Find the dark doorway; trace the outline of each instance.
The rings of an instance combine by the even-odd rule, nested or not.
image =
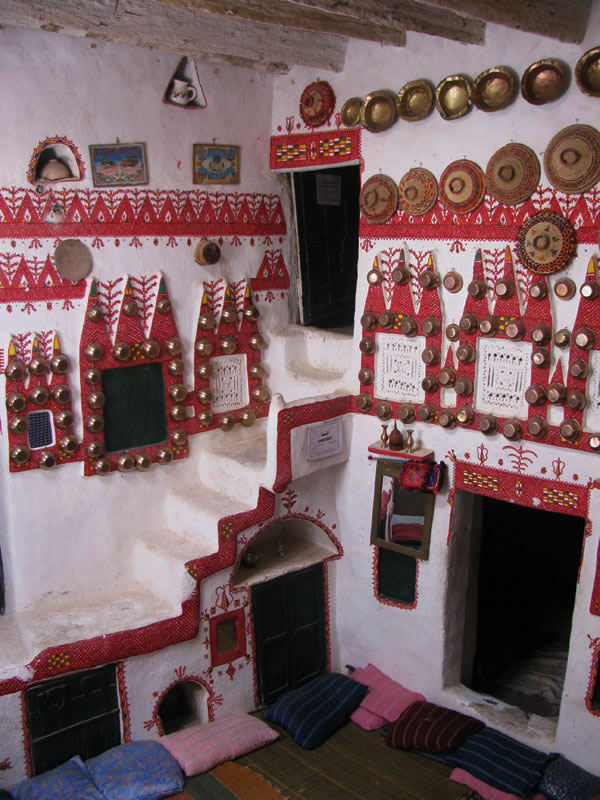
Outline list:
[[[285,692],[303,685],[324,672],[326,668],[326,642],[325,637],[323,564],[316,565],[252,587],[252,596],[259,691],[260,701],[268,705]]]
[[[527,712],[549,717],[558,717],[567,661],[572,620],[583,542],[585,520],[579,517],[521,506],[489,498],[481,498],[480,531],[474,531],[480,548],[475,630],[474,657],[470,678],[463,676],[463,682],[475,690],[498,698]]]
[[[358,164],[344,167],[294,173],[294,186],[299,244],[302,291],[302,324],[322,328],[341,328],[353,325],[357,276],[359,217],[360,174]]]

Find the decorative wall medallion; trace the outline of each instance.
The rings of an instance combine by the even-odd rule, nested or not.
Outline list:
[[[473,85],[473,101],[476,107],[487,112],[492,112],[504,108],[514,101],[516,90],[516,80],[512,71],[504,67],[494,67],[480,73]]]
[[[426,80],[417,80],[406,83],[398,93],[396,101],[398,116],[404,120],[409,121],[417,121],[426,117],[431,113],[434,103],[434,92],[432,87]]]
[[[444,171],[440,179],[440,198],[448,209],[457,213],[464,214],[471,212],[481,203],[485,193],[485,177],[481,168],[475,163],[469,160],[460,160],[451,163]]]
[[[483,413],[489,413],[504,417],[514,416],[523,419],[527,419],[529,407],[525,399],[525,391],[531,382],[531,363],[530,359],[532,347],[530,343],[522,342],[514,342],[498,339],[486,339],[480,338],[478,342],[478,352],[476,389],[476,411]]]
[[[468,113],[472,107],[472,86],[470,81],[467,77],[460,75],[453,75],[447,77],[440,82],[436,88],[435,93],[435,98],[436,106],[443,119],[450,120],[456,119]]]
[[[305,124],[311,127],[318,127],[326,124],[334,110],[336,98],[332,88],[329,83],[323,81],[319,81],[308,85],[302,93],[300,101],[300,114]]]
[[[525,222],[519,233],[517,241],[517,253],[523,265],[529,270],[537,274],[551,274],[557,272],[566,266],[575,253],[577,240],[575,229],[567,219],[558,214],[546,211],[535,215]]]
[[[381,132],[392,126],[396,120],[397,115],[396,98],[392,93],[386,90],[380,90],[371,93],[366,97],[360,113],[362,126],[370,132],[375,133]]]
[[[425,394],[421,384],[426,372],[426,367],[421,358],[421,354],[426,346],[426,339],[422,335],[411,338],[396,334],[378,333],[376,337],[377,350],[375,360],[375,378],[374,393],[377,398],[400,402],[411,402],[420,403],[424,401]]]
[[[384,223],[392,217],[398,208],[398,188],[393,180],[385,175],[374,175],[366,181],[361,190],[360,199],[360,207],[367,222],[374,224]]]
[[[62,278],[75,282],[85,278],[90,272],[92,268],[92,256],[90,251],[84,243],[77,239],[65,239],[56,248],[54,254],[54,260],[58,271]]]
[[[438,186],[435,176],[425,168],[412,168],[402,178],[399,185],[399,203],[406,212],[413,216],[419,216],[427,213],[434,207],[438,196]]]
[[[529,198],[538,186],[540,175],[540,165],[536,155],[532,149],[522,144],[516,143],[511,143],[502,147],[491,157],[486,169],[486,181],[488,192],[501,203],[512,206],[523,202]]]
[[[349,127],[352,127],[360,123],[360,115],[363,102],[362,98],[356,97],[352,97],[345,102],[341,111],[341,117],[343,124]]]
[[[521,93],[524,99],[531,104],[542,105],[555,100],[559,98],[567,88],[567,84],[565,68],[559,61],[551,59],[544,59],[530,65],[523,74],[521,81]]]
[[[552,138],[547,147],[544,156],[544,168],[547,178],[554,187],[569,194],[580,194],[594,186],[600,179],[600,133],[594,128],[588,125],[571,125],[561,130]]]

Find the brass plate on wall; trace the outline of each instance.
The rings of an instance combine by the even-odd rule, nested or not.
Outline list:
[[[538,186],[540,175],[540,164],[535,152],[525,145],[518,143],[510,143],[499,149],[491,158],[486,169],[486,181],[488,192],[500,202],[506,205],[515,205],[524,201],[529,198]]]
[[[588,125],[571,125],[558,132],[550,141],[544,154],[544,168],[547,178],[554,187],[569,194],[580,194],[594,186],[600,179],[600,133],[594,128]]]
[[[396,120],[397,112],[395,95],[386,90],[379,90],[368,94],[360,112],[360,119],[362,124],[365,129],[371,132],[376,133],[386,130],[393,125]]]
[[[456,119],[468,113],[472,107],[472,87],[471,82],[467,77],[460,75],[454,75],[447,77],[440,82],[436,88],[435,93],[436,106],[441,116],[447,120],[451,120]]]
[[[600,97],[600,47],[596,47],[587,51],[579,60],[576,65],[575,74],[576,82],[582,93],[589,96]]]
[[[409,121],[417,121],[425,118],[431,113],[434,103],[434,91],[431,85],[425,80],[417,80],[406,83],[398,93],[396,102],[398,116],[404,120]]]
[[[362,98],[356,97],[352,97],[345,102],[341,111],[341,118],[344,125],[351,127],[358,125],[360,122],[360,115],[363,102]]]
[[[537,105],[542,105],[557,99],[563,94],[567,87],[567,76],[565,68],[558,60],[546,59],[531,64],[524,73],[521,80],[521,94],[527,102]]]
[[[473,102],[478,109],[488,112],[493,112],[504,108],[511,104],[515,99],[517,87],[517,81],[512,71],[505,67],[494,67],[480,73],[473,85]]]
[[[369,178],[363,186],[360,195],[360,207],[367,223],[380,224],[390,219],[396,211],[398,206],[398,189],[394,181],[388,176],[379,174]]]

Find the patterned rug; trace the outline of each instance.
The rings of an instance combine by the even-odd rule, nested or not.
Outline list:
[[[222,764],[207,773],[186,779],[184,791],[166,799],[168,800],[284,800],[283,796],[270,785],[265,778],[252,770],[229,761]]]

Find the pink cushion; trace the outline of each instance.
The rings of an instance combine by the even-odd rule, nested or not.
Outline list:
[[[361,707],[391,722],[395,721],[413,702],[426,700],[423,695],[409,690],[389,677],[372,664],[368,664],[366,668],[357,670],[353,673],[352,678],[368,686],[371,690],[365,697],[361,703]]]
[[[493,787],[480,780],[463,769],[455,768],[449,777],[453,781],[463,784],[476,791],[485,800],[522,800],[519,796],[507,793]],[[529,796],[528,800],[547,800],[543,795],[538,793]]]
[[[208,771],[218,764],[245,754],[278,738],[279,734],[266,723],[248,714],[241,713],[228,716],[211,723],[196,725],[159,738],[159,741],[177,761],[188,777]]]
[[[351,716],[351,719],[362,728],[366,730],[375,730],[382,727],[386,724],[386,719],[378,714],[374,714],[363,707],[359,707]]]

